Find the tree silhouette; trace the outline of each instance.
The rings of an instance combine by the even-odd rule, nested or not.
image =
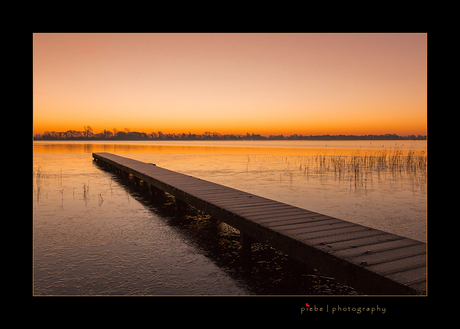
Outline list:
[[[84,126],[84,134],[87,139],[93,135],[93,128],[90,126]]]
[[[253,133],[239,134],[221,134],[217,132],[212,132],[207,131],[202,134],[183,133],[177,134],[166,134],[161,131],[153,132],[149,134],[142,132],[131,131],[129,128],[124,128],[123,132],[115,128],[108,130],[104,129],[101,133],[94,134],[92,126],[83,126],[83,131],[68,130],[64,132],[49,131],[45,131],[43,135],[35,135],[33,140],[82,140],[86,139],[99,140],[426,140],[426,135],[417,135],[400,136],[396,134],[368,135],[305,135],[293,134],[289,136],[279,135],[271,135],[268,137]]]

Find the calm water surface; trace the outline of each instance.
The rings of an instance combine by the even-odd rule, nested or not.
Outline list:
[[[192,210],[181,221],[175,218],[172,200],[153,201],[147,198],[128,181],[100,168],[92,161],[91,152],[109,152],[136,159],[307,209],[426,242],[426,141],[301,141],[117,142],[42,142],[34,142],[33,170],[34,238],[34,294],[117,294],[178,295],[295,294],[346,294],[355,293],[352,289],[301,265],[270,248],[256,244],[253,249],[253,259],[250,266],[238,258],[239,242],[238,231],[203,214]]]

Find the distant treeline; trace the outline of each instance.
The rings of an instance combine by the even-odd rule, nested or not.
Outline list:
[[[68,130],[64,132],[46,131],[42,134],[36,134],[33,140],[426,140],[426,135],[412,135],[400,136],[396,134],[372,135],[304,135],[293,134],[289,136],[277,135],[263,136],[259,134],[225,134],[206,132],[203,134],[181,133],[183,134],[165,134],[160,131],[148,134],[144,132],[136,132],[126,128],[122,132],[116,129],[110,130],[104,130],[103,132],[95,134],[90,126],[85,126],[83,131]]]

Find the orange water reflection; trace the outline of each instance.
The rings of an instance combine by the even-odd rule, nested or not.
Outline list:
[[[92,161],[91,152],[110,152],[141,161],[155,163],[161,167],[303,208],[426,242],[426,189],[427,161],[426,143],[415,143],[414,147],[406,145],[397,147],[396,143],[372,142],[376,147],[368,147],[371,143],[337,142],[318,143],[284,142],[209,143],[205,142],[184,143],[106,142],[41,142],[34,142],[34,199],[46,200],[47,192],[52,197],[50,186],[56,185],[54,191],[58,206],[69,207],[69,199],[76,202],[87,206],[83,185],[91,185],[92,202],[97,206],[100,192],[106,207],[112,192],[109,187],[113,179],[101,176],[99,182]]]
[[[380,147],[356,147],[360,144],[355,144],[351,142],[344,147],[335,147],[334,143],[331,147],[321,145],[310,147],[300,147],[301,144],[295,143],[290,144],[286,143],[277,145],[277,143],[265,144],[256,144],[253,146],[247,146],[251,143],[222,143],[214,145],[210,144],[198,145],[201,143],[195,143],[188,145],[176,145],[167,143],[163,144],[158,143],[154,144],[133,142],[108,142],[104,143],[90,142],[54,142],[56,141],[44,142],[33,142],[33,153],[87,153],[98,152],[121,153],[174,153],[197,154],[259,154],[282,155],[341,155],[345,156],[350,155],[367,153],[372,155],[384,151],[398,151],[401,155],[405,155],[410,151],[415,155],[421,155],[426,153],[426,149],[405,149],[397,146],[391,147],[384,145]]]

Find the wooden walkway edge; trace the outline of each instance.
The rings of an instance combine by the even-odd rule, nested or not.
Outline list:
[[[240,231],[243,250],[248,251],[252,242],[257,241],[268,245],[366,294],[402,295],[411,294],[426,295],[427,244],[425,243],[300,208],[204,180],[158,167],[154,165],[108,153],[93,153],[93,158],[103,166],[111,166],[121,174],[130,174],[146,183],[153,194],[165,192],[175,197],[178,211],[186,204],[201,210],[214,217],[234,227]]]

